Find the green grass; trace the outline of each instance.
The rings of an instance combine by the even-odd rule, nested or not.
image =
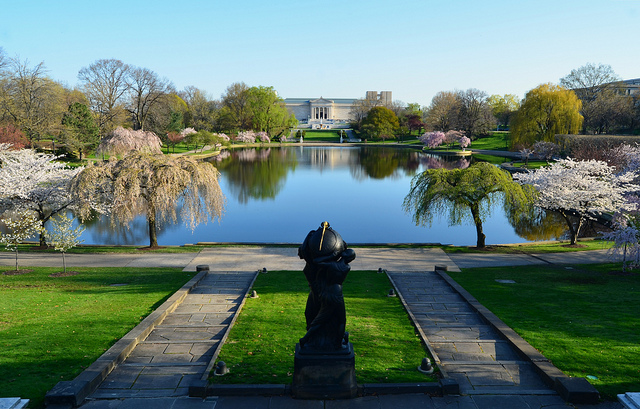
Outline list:
[[[247,299],[245,306],[219,356],[230,368],[230,373],[223,377],[212,377],[215,383],[254,383],[289,384],[292,380],[295,345],[306,332],[304,312],[309,287],[302,272],[271,272],[259,275],[254,286],[259,298]],[[418,366],[427,353],[399,299],[386,296],[391,286],[386,275],[373,272],[350,272],[343,286],[347,315],[347,328],[356,356],[356,375],[359,383],[369,383],[422,382],[434,380],[417,371]]]
[[[305,134],[303,138],[304,142],[339,142],[339,136],[336,130],[305,130]]]
[[[509,132],[494,132],[489,136],[481,137],[473,141],[469,147],[469,149],[489,150],[508,151],[509,137]]]
[[[483,250],[478,249],[475,247],[451,246],[442,246],[443,250],[448,253],[493,253],[516,254],[524,254],[557,253],[596,250],[602,250],[611,248],[614,243],[601,240],[579,240],[578,246],[569,246],[567,242],[526,243],[511,245],[492,245]]]
[[[74,276],[51,278],[50,274],[59,272],[61,268],[33,268],[33,272],[20,275],[0,275],[0,380],[0,397],[19,397],[31,399],[31,407],[42,407],[45,393],[59,381],[72,380],[111,346],[190,279],[195,273],[168,268],[72,268],[80,274]],[[2,272],[11,269],[2,266]],[[127,284],[123,286],[111,286],[114,284]]]
[[[539,350],[567,375],[580,377],[595,376],[598,380],[589,380],[606,399],[614,400],[616,394],[640,390],[640,287],[640,274],[620,275],[620,264],[602,264],[598,265],[581,265],[571,269],[560,266],[511,267],[464,269],[462,273],[450,272],[451,276],[475,297],[532,345]],[[499,284],[496,279],[514,280],[517,284]]]

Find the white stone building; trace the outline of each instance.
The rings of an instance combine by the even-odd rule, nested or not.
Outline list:
[[[301,98],[285,98],[284,101],[286,106],[294,115],[298,121],[300,128],[322,129],[343,128],[347,128],[352,119],[350,113],[352,106],[357,99],[351,98],[339,98],[329,99],[321,97],[317,99]],[[366,94],[366,99],[373,99],[377,101],[382,105],[387,105],[392,103],[392,95],[391,91],[385,91],[378,93],[375,91],[368,91]]]

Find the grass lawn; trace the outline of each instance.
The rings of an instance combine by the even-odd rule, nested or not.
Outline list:
[[[260,298],[248,299],[218,358],[228,364],[231,373],[223,377],[212,377],[215,383],[251,383],[289,384],[292,380],[295,345],[305,333],[304,311],[309,290],[305,277],[301,272],[272,272],[259,275],[253,287]],[[358,383],[424,382],[434,380],[419,372],[417,368],[427,353],[399,299],[386,296],[391,286],[386,275],[375,272],[351,271],[343,286],[347,315],[347,329],[356,354],[356,374]]]
[[[548,358],[568,376],[590,377],[590,381],[606,399],[615,400],[616,394],[640,390],[640,274],[623,275],[619,272],[621,264],[602,264],[598,265],[582,265],[569,269],[564,266],[509,267],[466,269],[461,273],[449,272],[452,277],[482,303]],[[517,284],[499,284],[496,279],[514,280]]]
[[[339,136],[336,130],[304,130],[305,134],[303,138],[304,142],[335,142],[335,143],[339,142]]]
[[[613,246],[613,242],[609,242],[602,240],[578,240],[578,246],[569,246],[568,242],[528,243],[513,245],[497,245],[487,246],[485,250],[480,250],[475,247],[451,246],[442,246],[443,250],[448,253],[493,253],[520,254],[524,253],[529,254],[552,253],[574,252],[578,251],[599,250],[609,249]]]
[[[509,132],[494,132],[489,136],[481,137],[473,141],[469,147],[469,149],[489,150],[508,151],[509,137]]]
[[[22,397],[32,400],[30,407],[42,407],[45,393],[60,381],[73,379],[103,353],[191,278],[195,273],[167,268],[72,268],[80,274],[56,278],[48,276],[61,268],[38,268],[29,273],[20,275],[0,275],[0,381],[0,397]],[[2,267],[2,272],[7,271],[8,267]],[[111,286],[114,284],[127,284],[120,286]]]

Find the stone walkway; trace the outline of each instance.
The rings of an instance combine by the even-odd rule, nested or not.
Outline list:
[[[114,369],[89,399],[155,398],[188,395],[188,388],[191,383],[206,377],[210,370],[209,363],[221,344],[225,335],[257,273],[236,272],[232,273],[220,272],[209,272],[186,297],[183,302],[158,325],[143,342],[139,343],[125,361]]]
[[[494,329],[471,307],[469,303],[436,272],[389,272],[389,276],[423,336],[425,337],[438,365],[446,376],[454,379],[459,383],[461,393],[467,395],[477,394],[490,395],[556,395],[555,391],[547,387],[535,372],[532,364],[522,359],[503,336]]]

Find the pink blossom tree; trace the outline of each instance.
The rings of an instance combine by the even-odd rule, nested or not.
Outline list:
[[[445,133],[445,138],[444,143],[445,143],[451,147],[455,147],[453,146],[460,143],[461,138],[465,136],[465,135],[464,131],[452,130],[450,130]]]
[[[118,127],[102,139],[97,149],[97,153],[105,153],[118,156],[122,156],[131,151],[143,151],[155,154],[161,154],[162,140],[154,133],[149,131],[126,129],[122,127]]]
[[[470,145],[471,141],[468,137],[464,136],[462,136],[459,141],[459,144],[463,151],[465,151],[465,148]]]
[[[420,137],[420,141],[428,147],[433,149],[439,146],[444,142],[445,138],[445,133],[438,131],[430,132],[424,134]]]
[[[255,143],[256,139],[256,135],[255,132],[251,131],[240,131],[236,137],[236,141],[243,143]]]

